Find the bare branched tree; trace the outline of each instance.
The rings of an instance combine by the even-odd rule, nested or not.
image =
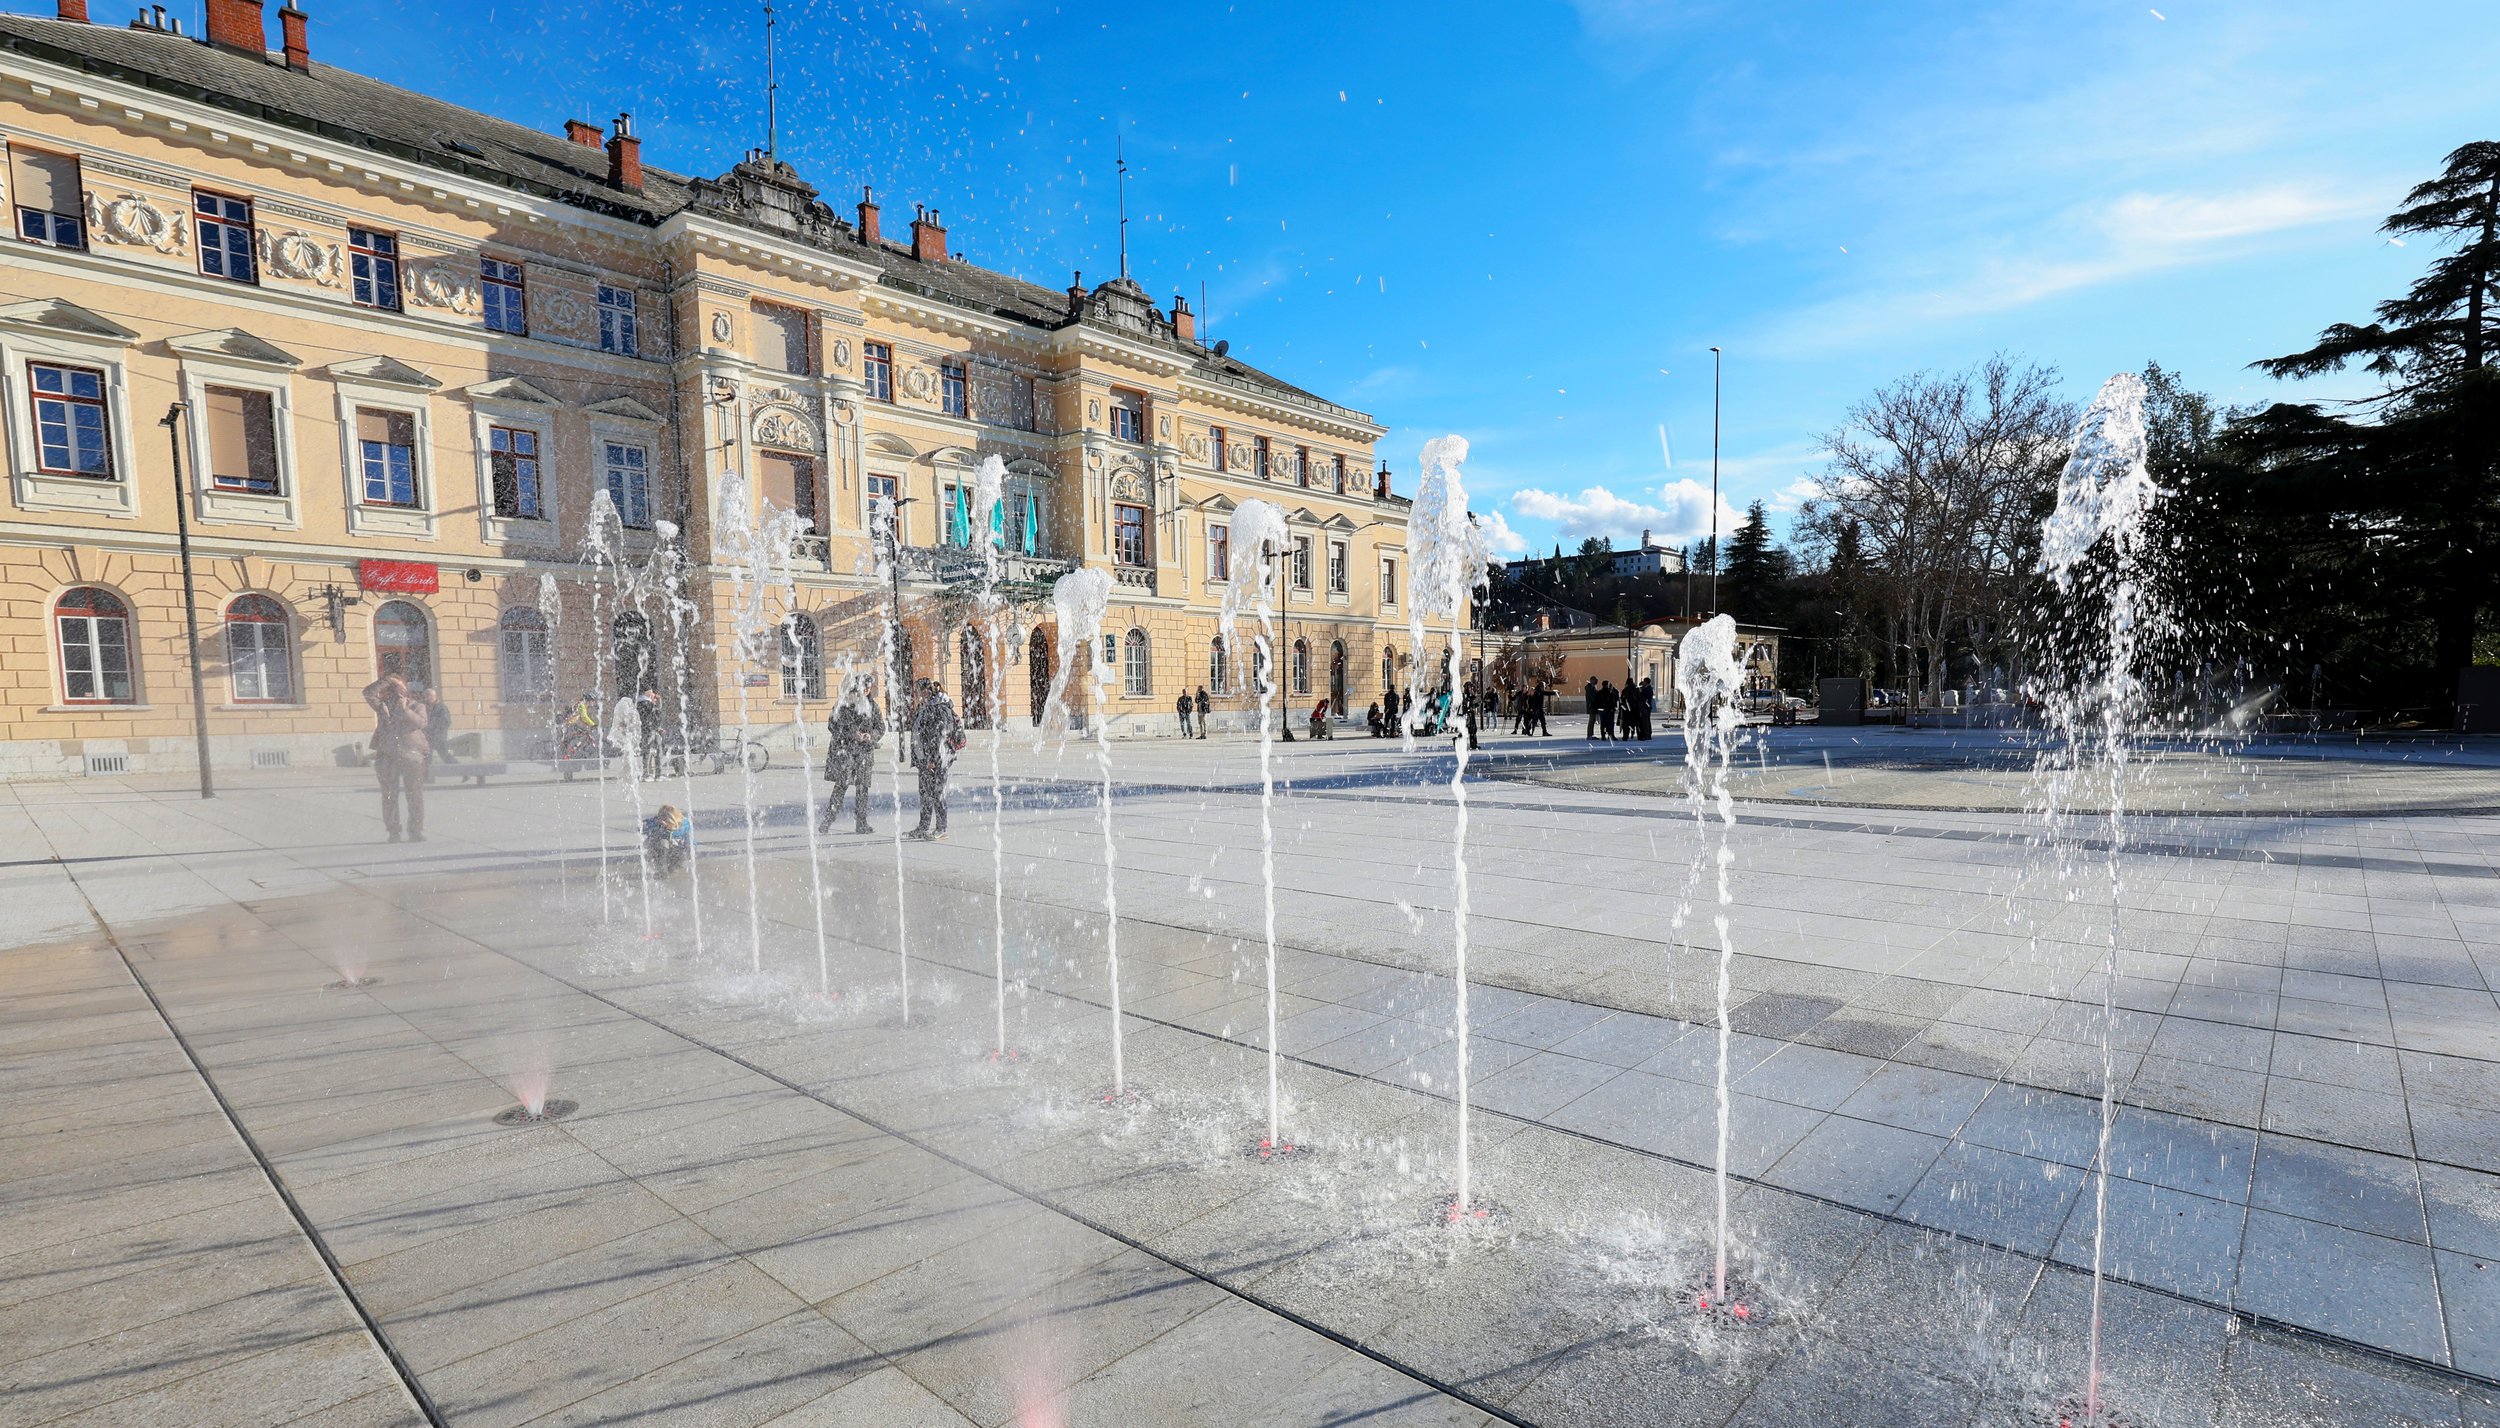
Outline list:
[[[2013,649],[2013,617],[2036,540],[2040,501],[2063,461],[2076,409],[2056,395],[2056,372],[1998,354],[1966,372],[1902,377],[1857,405],[1824,441],[1831,458],[1801,514],[1800,533],[1828,549],[1844,528],[1855,527],[1866,589],[1839,593],[1859,600],[1915,674],[1925,702],[1939,702],[1957,649],[1981,672],[2006,665]]]

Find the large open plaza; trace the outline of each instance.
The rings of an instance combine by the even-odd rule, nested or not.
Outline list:
[[[2096,1163],[2109,1171],[2102,1380],[2116,1421],[2147,1425],[2500,1423],[2500,868],[2487,812],[2175,818],[2123,857],[2127,935],[2116,984],[2023,815],[1745,802],[1733,832],[1730,1227],[1739,1318],[1695,1309],[1712,1276],[1716,932],[1672,927],[1697,826],[1682,798],[1567,786],[1627,755],[1569,740],[1490,740],[1470,776],[1472,1216],[1455,1226],[1449,755],[1366,741],[1279,746],[1274,813],[1282,1129],[1295,1154],[1268,1154],[1257,741],[1133,741],[1114,747],[1123,1082],[1114,1098],[1103,856],[1091,752],[1004,741],[996,823],[976,733],[944,843],[894,843],[882,775],[872,835],[824,834],[811,879],[801,771],[765,770],[750,884],[739,773],[694,776],[697,866],[645,885],[618,788],[518,772],[478,788],[437,780],[426,844],[384,844],[369,777],[287,773],[234,781],[212,802],[160,780],[12,786],[5,823],[8,1244],[0,1248],[0,1422],[904,1424],[1153,1423],[2048,1424],[2082,1375]],[[2474,788],[2500,758],[2448,744],[2225,755],[2254,787],[2306,760]],[[1765,730],[1746,761],[1820,783],[1827,753],[1908,765],[1954,736]],[[2096,1161],[2103,991],[2112,992],[2117,1113],[2107,1162]]]

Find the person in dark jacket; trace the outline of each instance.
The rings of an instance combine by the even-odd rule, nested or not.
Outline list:
[[[833,788],[817,820],[818,832],[828,831],[838,816],[847,792],[855,801],[855,832],[865,834],[873,831],[869,821],[870,786],[875,750],[882,739],[883,723],[864,677],[854,676],[846,680],[843,693],[827,723],[828,743],[823,777]]]
[[[937,682],[923,678],[917,682],[919,698],[911,723],[913,738],[912,760],[918,780],[920,824],[910,836],[923,841],[943,840],[947,835],[947,788],[949,769],[963,742],[962,726],[953,706]]]
[[[383,819],[390,843],[400,842],[403,834],[402,807],[406,813],[405,831],[409,842],[424,842],[424,791],[431,750],[425,710],[410,693],[406,682],[397,675],[387,675],[364,688],[363,697],[376,714],[376,727],[370,742],[381,795]]]
[[[1610,741],[1615,737],[1615,725],[1620,695],[1608,679],[1600,683],[1593,700],[1593,710],[1598,731],[1596,737]]]
[[[421,704],[425,713],[428,744],[434,757],[447,764],[458,763],[450,747],[452,736],[452,716],[447,703],[435,688],[419,686],[411,691],[411,697]]]
[[[1599,685],[1596,677],[1591,677],[1585,682],[1583,694],[1586,719],[1586,728],[1584,737],[1593,740],[1599,737]]]
[[[1197,737],[1204,740],[1207,736],[1212,704],[1205,686],[1199,686],[1196,691],[1195,706],[1197,725]]]
[[[1184,689],[1176,698],[1175,709],[1178,720],[1178,735],[1184,739],[1192,737],[1192,717],[1194,706],[1188,690]]]
[[[1652,678],[1644,677],[1640,682],[1638,700],[1638,738],[1643,741],[1653,740],[1656,696]]]

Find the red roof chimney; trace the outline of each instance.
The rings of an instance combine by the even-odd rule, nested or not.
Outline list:
[[[937,212],[916,206],[918,213],[912,225],[912,250],[915,258],[924,262],[941,263],[947,260],[946,232]]]
[[[619,113],[615,123],[615,133],[606,146],[609,159],[609,181],[612,186],[634,193],[641,193],[645,184],[639,152],[639,139],[632,133],[630,113]]]
[[[266,54],[263,0],[206,0],[206,37],[212,44],[257,57]]]
[[[1392,495],[1390,468],[1384,460],[1379,466],[1376,476],[1375,498],[1386,500]]]
[[[1194,342],[1196,337],[1195,319],[1183,296],[1176,294],[1173,300],[1171,315],[1175,338],[1183,342]]]
[[[568,119],[565,123],[565,136],[570,142],[595,149],[603,147],[604,139],[603,131],[597,125],[575,119]]]
[[[1080,312],[1087,298],[1087,292],[1082,282],[1081,270],[1072,271],[1072,281],[1066,292],[1068,310],[1072,313]]]
[[[58,0],[57,19],[64,21],[83,23],[90,23],[86,0]]]
[[[875,245],[881,242],[880,208],[873,200],[873,189],[863,185],[863,197],[857,208],[859,238],[864,244]]]
[[[286,67],[300,73],[309,73],[310,66],[307,33],[308,15],[291,0],[279,12],[282,29],[282,49]]]

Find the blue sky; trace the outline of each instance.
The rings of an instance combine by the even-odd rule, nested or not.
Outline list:
[[[2079,397],[2110,372],[2156,359],[2230,401],[2359,394],[2358,376],[2286,387],[2245,370],[2401,289],[2430,253],[2385,242],[2376,223],[2455,144],[2500,135],[2500,25],[2486,0],[2391,3],[2064,3],[1827,5],[1596,0],[1486,4],[1046,6],[979,0],[942,7],[794,0],[781,6],[782,154],[844,208],[871,182],[893,216],[927,202],[974,259],[1053,286],[1117,271],[1112,150],[1123,134],[1131,167],[1131,269],[1159,297],[1205,289],[1210,327],[1253,363],[1378,416],[1402,482],[1424,438],[1452,430],[1471,438],[1470,489],[1522,546],[1652,530],[1677,541],[1708,525],[1712,343],[1726,348],[1722,475],[1727,502],[1789,504],[1847,406],[1890,378],[2007,351],[2056,366]],[[653,163],[717,173],[763,136],[761,4],[637,0],[309,0],[317,56],[543,128],[632,109]]]

